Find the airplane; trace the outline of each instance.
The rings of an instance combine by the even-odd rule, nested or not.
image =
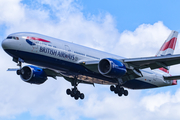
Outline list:
[[[65,92],[76,100],[80,99],[84,99],[85,95],[78,90],[78,84],[82,83],[92,85],[97,84],[108,85],[110,86],[110,90],[119,96],[128,96],[128,89],[145,89],[161,87],[166,86],[177,85],[177,79],[180,79],[180,75],[176,75],[172,76],[169,73],[169,68],[173,65],[180,64],[180,54],[172,55],[174,51],[177,39],[178,33],[177,31],[171,31],[169,36],[164,43],[156,55],[152,57],[130,58],[126,58],[83,46],[62,40],[35,33],[27,32],[20,32],[11,34],[7,36],[7,38],[2,41],[2,47],[6,53],[10,55],[15,63],[16,62],[19,67],[18,69],[9,68],[8,71],[16,71],[17,75],[25,82],[32,84],[42,84],[50,77],[57,79],[57,77],[62,77],[71,83],[72,87],[71,89],[67,89]],[[28,65],[22,67],[22,63],[28,63]]]

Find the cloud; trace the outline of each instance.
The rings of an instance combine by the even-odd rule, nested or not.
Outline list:
[[[170,119],[173,114],[173,119],[179,118],[178,110],[180,89],[174,95],[168,92],[164,92],[151,94],[148,91],[144,93],[137,91],[129,90],[130,96],[121,98],[109,91],[109,86],[96,85],[96,87],[85,85],[79,85],[80,90],[85,93],[86,97],[83,101],[76,101],[65,93],[66,89],[71,87],[70,83],[61,78],[56,81],[50,78],[48,81],[41,85],[32,85],[24,82],[13,72],[6,72],[7,68],[17,67],[10,57],[0,48],[1,61],[0,64],[1,68],[0,81],[0,109],[1,107],[0,117],[7,118],[23,114],[27,112],[31,114],[31,116],[47,116],[47,118],[51,118],[56,120],[63,119],[68,119],[72,120],[84,118],[90,118],[100,120],[110,119],[114,120],[120,118],[137,120],[142,119],[156,119],[155,117],[162,119]],[[148,24],[143,24],[137,27],[136,31],[129,31],[127,30],[122,33],[119,33],[112,15],[108,13],[100,14],[96,16],[92,15],[85,16],[82,11],[83,10],[83,6],[78,5],[75,1],[71,0],[66,1],[62,0],[61,1],[57,0],[53,1],[47,0],[43,0],[33,1],[33,4],[26,4],[25,2],[18,0],[5,0],[0,2],[0,25],[6,25],[3,36],[6,36],[11,33],[23,31],[40,33],[90,47],[123,56],[128,57],[150,56],[154,56],[171,31],[160,21],[152,25]],[[174,68],[173,72],[178,70]]]
[[[22,4],[21,5],[20,0],[2,0],[1,2],[0,0],[1,5],[0,3],[0,13],[1,17],[0,20],[0,24],[5,24],[9,26],[10,25],[14,24],[15,23],[19,23],[20,21],[20,17],[21,19],[24,15],[24,10]]]
[[[156,94],[148,95],[149,96],[144,96],[142,100],[141,101],[141,105],[145,108],[146,114],[149,113],[150,118],[148,119],[163,119],[168,120],[173,119],[177,120],[179,117],[179,112],[180,112],[178,108],[179,108],[180,103],[179,99],[180,100],[179,96],[180,92],[180,89],[178,89],[175,94],[170,94],[170,92],[164,92]],[[177,112],[174,112],[175,111]]]
[[[127,30],[122,33],[121,34],[119,40],[118,40],[115,48],[114,51],[115,52],[127,57],[136,57],[155,56],[158,51],[164,42],[167,38],[171,31],[160,21],[159,22],[152,24],[154,25],[147,24],[143,24],[139,26],[134,30],[136,31],[129,31]],[[130,52],[131,51],[136,51],[134,52]],[[124,51],[128,51],[128,52],[124,52]]]

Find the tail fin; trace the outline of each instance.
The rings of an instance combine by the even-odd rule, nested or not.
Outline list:
[[[171,55],[175,52],[174,51],[177,39],[178,33],[177,31],[172,31],[171,33],[164,43],[161,48],[156,55],[156,56],[160,56]]]
[[[174,52],[176,44],[178,33],[177,31],[172,31],[171,33],[164,43],[161,48],[156,55],[157,56],[161,56],[172,55]],[[170,73],[168,72],[170,71],[164,68],[158,68],[161,70],[167,73]],[[169,67],[167,68],[169,69]]]

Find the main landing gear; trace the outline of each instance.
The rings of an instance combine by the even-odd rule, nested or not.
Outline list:
[[[119,94],[117,95],[121,97],[124,93],[124,96],[128,96],[128,91],[123,89],[125,88],[121,87],[123,86],[117,85],[115,86],[111,85],[110,88],[110,90],[114,92],[115,94]]]
[[[77,88],[77,87],[79,83],[77,82],[77,78],[75,77],[71,82],[72,86],[73,86],[75,87],[71,89],[67,89],[66,91],[67,95],[71,95],[69,96],[74,97],[75,100],[78,100],[80,97],[80,99],[84,99],[85,95],[84,97],[84,94],[80,92]]]
[[[67,89],[66,91],[67,95],[71,95],[69,96],[74,97],[75,100],[78,100],[80,97],[80,99],[84,99],[84,95],[85,94],[81,93],[80,92],[77,88],[73,88],[71,89]]]

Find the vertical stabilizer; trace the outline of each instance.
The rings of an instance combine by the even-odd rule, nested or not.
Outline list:
[[[161,48],[156,55],[157,56],[161,56],[172,55],[174,52],[177,40],[178,32],[176,31],[172,31],[171,33],[164,43]],[[158,69],[164,72],[169,73],[169,69],[171,67],[167,67],[168,69],[162,68],[160,68]],[[177,85],[177,80],[172,80],[172,85]]]
[[[168,38],[167,38],[162,46],[156,55],[157,56],[161,56],[172,55],[174,52],[177,40],[178,32],[176,31],[172,31]],[[160,70],[164,72],[169,73],[169,67],[167,67],[168,69],[163,68],[159,68]]]
[[[175,52],[174,51],[177,39],[178,33],[177,31],[172,31],[171,33],[164,43],[161,48],[156,55],[156,56],[160,56],[171,55]]]

